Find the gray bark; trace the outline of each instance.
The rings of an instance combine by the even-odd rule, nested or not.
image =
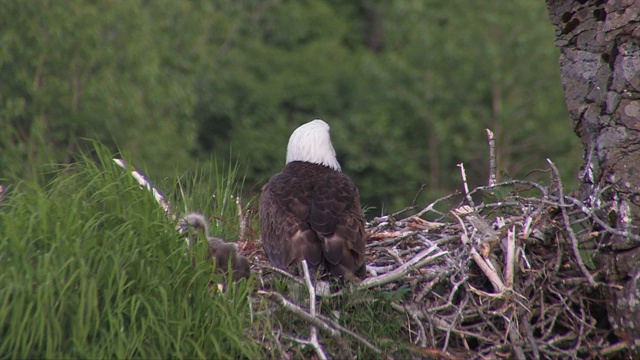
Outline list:
[[[580,137],[584,151],[584,162],[580,177],[580,196],[590,207],[598,209],[601,216],[609,221],[612,226],[626,234],[638,234],[640,227],[640,0],[546,0],[552,25],[556,28],[556,46],[560,48],[560,72],[568,111],[576,134]],[[601,288],[608,300],[607,310],[609,320],[620,340],[627,340],[632,355],[640,356],[640,244],[626,236],[601,236],[596,258],[607,284]]]

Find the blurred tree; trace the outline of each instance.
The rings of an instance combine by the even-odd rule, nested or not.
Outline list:
[[[459,0],[449,2],[406,0],[393,2],[280,0],[105,1],[29,2],[10,0],[3,2],[0,35],[0,98],[2,129],[0,133],[0,178],[25,176],[21,162],[70,162],[81,137],[97,138],[114,150],[126,151],[132,160],[153,177],[175,174],[213,155],[225,160],[237,156],[247,167],[246,189],[253,192],[283,165],[288,136],[295,127],[314,118],[323,118],[331,124],[335,146],[344,169],[359,185],[364,204],[382,211],[393,211],[408,205],[424,182],[428,189],[422,196],[432,198],[460,186],[456,163],[465,162],[472,185],[485,181],[487,171],[485,126],[497,134],[500,167],[513,176],[521,176],[550,156],[569,175],[576,166],[576,142],[564,120],[565,116],[557,73],[556,51],[550,44],[552,30],[546,21],[543,4],[535,0],[518,0],[505,4]]]
[[[165,1],[161,4],[138,1],[115,2],[109,1],[88,2],[76,0],[65,2],[37,2],[3,1],[0,63],[3,79],[0,89],[3,110],[0,118],[4,124],[0,147],[3,151],[2,176],[21,175],[20,161],[47,162],[68,162],[82,137],[96,138],[113,148],[117,146],[126,151],[135,159],[162,174],[172,173],[175,162],[186,161],[194,127],[188,117],[195,98],[192,84],[195,73],[190,67],[197,64],[192,55],[197,54],[190,46],[196,46],[204,16],[189,18],[195,11],[193,3]]]
[[[417,131],[411,132],[416,142],[421,135],[426,143],[421,160],[429,171],[430,188],[434,191],[458,181],[458,174],[450,169],[458,162],[464,161],[472,179],[485,180],[487,169],[486,144],[483,140],[485,127],[493,130],[496,136],[500,166],[513,175],[522,176],[541,162],[545,157],[560,158],[563,165],[577,153],[572,149],[577,142],[567,129],[555,58],[557,54],[553,48],[543,45],[552,38],[551,29],[540,24],[545,15],[545,8],[536,1],[519,1],[504,3],[457,1],[443,2],[431,1],[421,2],[395,2],[385,13],[390,18],[387,39],[394,48],[393,54],[397,61],[404,62],[405,78],[399,86],[403,92],[402,96],[416,121],[413,126]]]
[[[352,175],[359,186],[365,204],[392,210],[407,206],[423,182],[429,187],[426,196],[432,197],[450,191],[460,183],[456,163],[465,162],[475,185],[485,180],[488,166],[484,128],[488,127],[496,133],[501,168],[513,176],[523,176],[535,166],[544,167],[543,158],[550,157],[559,163],[566,177],[572,178],[577,156],[577,140],[569,130],[557,71],[556,50],[548,44],[553,35],[550,27],[546,25],[544,4],[531,0],[522,0],[505,4],[480,3],[458,0],[449,2],[427,1],[403,1],[373,5],[369,1],[344,2],[268,1],[241,11],[236,40],[219,58],[218,68],[204,76],[197,116],[202,150],[224,152],[232,145],[240,156],[251,161],[247,182],[252,185],[262,183],[283,164],[288,135],[298,125],[313,118],[323,117],[331,124],[334,140],[344,171]]]

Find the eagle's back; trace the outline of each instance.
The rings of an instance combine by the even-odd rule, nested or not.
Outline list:
[[[263,248],[271,263],[280,268],[286,268],[305,258],[313,268],[323,263],[329,273],[338,277],[350,277],[355,274],[361,276],[364,272],[365,236],[364,225],[357,188],[348,176],[325,166],[304,162],[295,161],[288,164],[263,187],[259,205],[260,226]]]

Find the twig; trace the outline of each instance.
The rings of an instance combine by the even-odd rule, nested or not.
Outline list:
[[[506,326],[508,326],[508,334],[514,354],[516,359],[521,360],[525,360],[526,358],[523,350],[520,344],[521,343],[520,336],[516,329],[508,319],[505,319]]]
[[[127,164],[121,159],[112,159],[117,165],[126,170],[130,170],[131,174],[141,186],[152,193],[154,197],[157,202],[162,208],[167,215],[174,221],[176,220],[176,215],[171,213],[171,207],[169,203],[165,200],[161,192],[151,185],[151,184],[143,174],[137,170],[133,166],[129,166],[130,169],[127,168]]]
[[[269,300],[279,305],[285,310],[290,312],[301,319],[310,323],[316,326],[321,330],[326,332],[332,337],[341,337],[341,333],[345,333],[363,345],[379,355],[384,355],[380,349],[358,334],[342,326],[334,320],[320,314],[318,314],[314,317],[299,306],[289,301],[280,294],[276,292],[270,292],[259,290],[257,294],[265,297]],[[384,357],[391,360],[391,357],[385,355]]]
[[[491,282],[494,288],[497,292],[501,293],[506,289],[502,281],[496,272],[491,268],[477,251],[474,246],[470,245],[469,237],[466,230],[464,223],[460,217],[454,210],[450,212],[456,217],[464,231],[460,236],[462,242],[468,247],[473,259],[487,277]]]
[[[384,251],[397,263],[395,264],[401,265],[403,264],[403,260],[402,260],[397,252],[394,248],[384,248]]]
[[[296,304],[288,300],[278,293],[260,290],[256,293],[265,297],[271,301],[281,306],[284,310],[288,311],[299,318],[316,326],[320,329],[326,332],[333,337],[339,337],[341,333],[316,316],[313,316]]]
[[[447,352],[447,350],[449,343],[451,333],[457,322],[460,317],[462,311],[468,301],[468,296],[465,296],[465,298],[463,302],[456,312],[454,317],[452,321],[450,323],[448,327],[446,332],[444,344],[442,350],[443,352]]]
[[[578,245],[578,240],[571,226],[570,220],[566,210],[564,206],[565,205],[562,185],[558,170],[554,164],[549,158],[546,159],[552,170],[554,175],[557,179],[557,186],[559,201],[562,206],[560,208],[563,218],[567,232],[568,232],[571,243],[571,246],[579,268],[586,278],[588,279],[590,286],[594,288],[598,286],[597,282],[595,281],[583,262],[580,255]]]
[[[581,211],[592,218],[596,223],[604,228],[608,232],[615,235],[633,240],[640,243],[640,235],[631,233],[626,231],[621,231],[612,227],[604,221],[595,215],[584,203],[579,200],[569,196],[563,196],[572,203],[580,208]]]
[[[235,200],[237,208],[239,220],[239,224],[238,241],[243,241],[245,240],[245,236],[247,223],[247,218],[244,213],[242,207],[241,199],[238,195]]]
[[[489,148],[489,176],[488,185],[493,187],[496,183],[497,163],[495,141],[493,132],[487,128],[486,131],[488,140]]]
[[[386,240],[376,241],[370,241],[366,246],[367,248],[378,247],[385,247],[396,243],[400,241],[415,235],[418,233],[415,231],[412,231],[399,234],[399,232],[395,232],[391,233],[389,232],[372,234],[369,238],[371,240],[381,236],[387,239]]]
[[[327,317],[321,314],[318,314],[318,318],[319,318],[332,326],[341,332],[347,334],[357,341],[377,354],[382,356],[387,359],[392,359],[392,357],[385,354],[377,347],[370,342],[362,336],[356,333],[351,330],[344,327],[340,324],[334,320]]]
[[[301,263],[303,270],[305,283],[309,292],[309,303],[310,315],[315,318],[316,316],[316,298],[315,289],[313,284],[311,280],[310,274],[306,260],[302,260]],[[327,359],[327,357],[323,350],[321,345],[318,340],[316,327],[312,323],[310,330],[310,336],[309,343],[314,349],[318,357],[323,360]]]
[[[470,195],[470,194],[467,182],[466,174],[463,163],[460,163],[456,165],[460,168],[461,176],[462,180],[464,189],[464,193],[469,204],[473,206],[473,201]]]
[[[453,197],[459,195],[459,192],[455,191],[457,192],[439,198],[434,201],[415,215],[412,216],[420,217],[426,213],[429,212],[434,212],[441,216],[444,215],[443,213],[434,209],[434,206],[440,202],[451,199]]]
[[[470,196],[477,192],[502,187],[520,185],[524,185],[529,186],[538,190],[542,195],[542,200],[546,200],[548,196],[547,191],[543,186],[534,182],[523,180],[519,180],[515,179],[513,180],[507,181],[495,184],[494,186],[480,186],[471,191]]]
[[[303,285],[304,281],[290,273],[286,271],[276,267],[274,267],[269,264],[262,262],[255,262],[254,264],[259,267],[265,269],[269,270],[284,276],[301,285]]]
[[[468,276],[466,276],[460,280],[456,282],[449,280],[453,285],[449,293],[446,303],[437,307],[433,307],[427,310],[428,312],[433,313],[453,307],[455,307],[454,302],[454,298],[460,286],[466,284],[468,280]]]
[[[432,279],[416,294],[415,298],[416,302],[421,302],[424,297],[429,293],[430,293],[433,288],[435,284],[441,281],[446,277],[450,276],[453,271],[450,267],[449,269],[439,273]]]
[[[425,184],[422,184],[420,188],[414,197],[413,201],[412,202],[410,207],[413,208],[415,208],[418,198],[422,192],[425,188],[426,187]]]
[[[507,249],[505,257],[505,271],[506,287],[512,289],[514,282],[515,258],[516,248],[515,235],[516,231],[514,226],[507,231]]]
[[[600,351],[600,354],[604,356],[609,356],[627,349],[629,345],[627,341],[622,341],[615,344],[609,346],[605,348]]]
[[[414,320],[414,322],[418,328],[418,335],[419,345],[424,348],[427,346],[426,332],[421,320],[420,319],[420,313],[413,309],[411,309],[409,305],[402,305],[394,303],[390,304],[398,311],[404,311],[410,318]]]
[[[372,278],[368,278],[361,282],[356,288],[359,289],[366,289],[386,284],[402,278],[411,271],[421,267],[449,253],[446,251],[441,252],[430,257],[424,258],[438,248],[436,246],[429,248],[422,251],[416,255],[410,260],[398,268],[383,275]]]
[[[366,265],[366,271],[374,276],[374,277],[379,275],[377,274],[383,274],[388,272],[392,270],[396,266],[391,265],[381,266]]]

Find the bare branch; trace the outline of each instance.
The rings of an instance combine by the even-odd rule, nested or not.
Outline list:
[[[309,292],[309,302],[310,316],[316,318],[316,299],[315,288],[311,280],[310,274],[306,260],[302,260],[301,264],[303,269],[305,283]],[[316,327],[312,323],[310,330],[310,336],[309,343],[314,349],[319,359],[327,359],[327,357],[323,350],[321,345],[318,340],[317,331]]]
[[[496,149],[495,141],[493,132],[487,128],[486,131],[488,140],[489,148],[489,175],[488,186],[494,186],[496,183],[497,166]]]
[[[417,269],[442,257],[448,253],[446,252],[441,252],[427,258],[424,258],[438,248],[436,247],[431,247],[421,252],[412,258],[412,259],[396,269],[378,277],[368,278],[358,284],[357,289],[366,289],[386,284],[392,282],[401,278],[408,274],[411,270]]]
[[[497,292],[501,293],[505,290],[505,286],[499,276],[491,266],[487,264],[485,260],[469,242],[469,237],[466,232],[466,227],[464,223],[460,217],[454,210],[450,212],[456,217],[464,231],[465,232],[459,236],[464,245],[468,247],[473,259],[487,277],[491,282],[494,288]]]
[[[593,278],[593,277],[584,264],[579,253],[578,242],[579,242],[571,226],[570,220],[564,205],[565,205],[562,183],[557,169],[553,162],[549,159],[546,160],[550,166],[557,181],[557,188],[559,200],[561,207],[560,207],[567,232],[568,232],[571,245],[577,264],[584,276],[588,279],[590,286],[594,288],[598,286],[597,282]]]
[[[512,289],[514,282],[515,258],[516,251],[515,230],[515,226],[513,226],[511,230],[510,228],[507,233],[507,250],[505,256],[505,273],[506,287]]]
[[[247,217],[243,211],[241,199],[238,195],[235,200],[237,208],[239,224],[238,241],[245,241],[245,237],[247,224]]]
[[[473,205],[473,201],[470,195],[466,175],[463,162],[456,165],[460,168],[461,177],[463,183],[464,193],[469,204],[469,205]]]
[[[157,202],[169,217],[174,221],[176,220],[176,215],[171,213],[171,207],[169,203],[165,200],[161,192],[154,187],[146,177],[132,166],[127,167],[127,164],[121,159],[112,159],[117,165],[126,170],[129,170],[136,181],[144,188],[152,193],[154,197]]]
[[[341,333],[316,316],[313,316],[301,307],[290,301],[280,294],[276,292],[270,292],[259,290],[256,294],[263,296],[269,300],[281,306],[285,310],[291,313],[299,318],[312,324],[324,331],[333,337],[339,337]]]

